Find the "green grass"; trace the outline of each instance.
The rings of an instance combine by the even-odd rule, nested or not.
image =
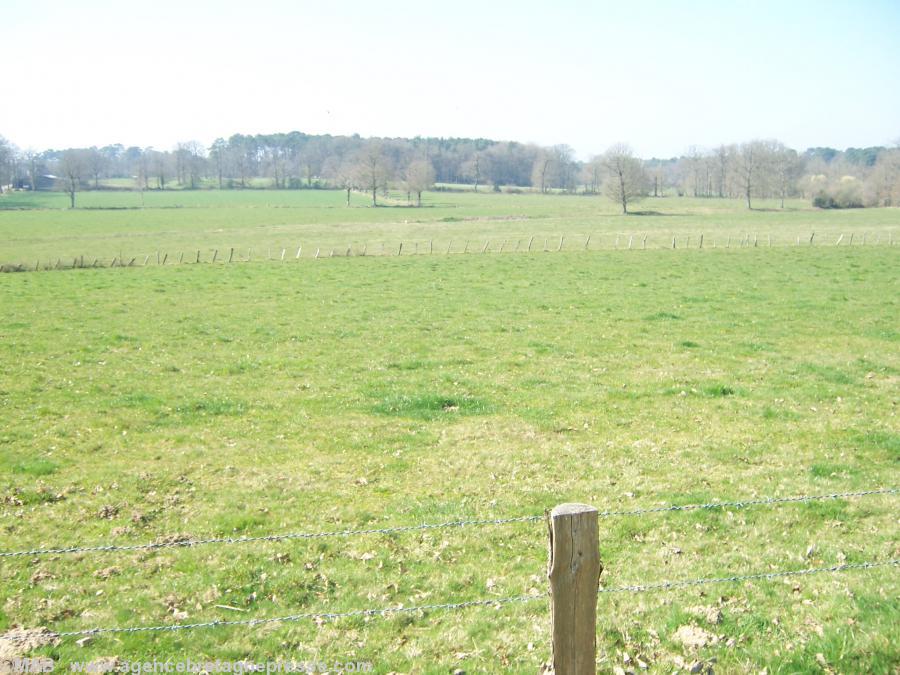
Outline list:
[[[133,241],[210,242],[211,229],[222,228],[221,240],[354,232],[370,241],[450,227],[497,241],[534,223],[498,219],[436,223],[441,218],[509,215],[511,202],[547,231],[599,231],[605,249],[545,254],[340,258],[291,264],[195,265],[0,275],[0,297],[6,318],[0,326],[0,549],[326,530],[538,514],[563,501],[585,501],[603,510],[860,489],[897,484],[900,435],[894,411],[900,362],[897,346],[898,249],[886,246],[612,251],[618,216],[587,213],[602,201],[566,196],[435,194],[432,209],[345,209],[315,206],[339,195],[310,193],[159,193],[159,208],[128,211],[3,211],[0,215],[8,255],[79,241],[98,247],[136,246]],[[57,630],[174,623],[173,607],[191,622],[501,597],[546,591],[546,532],[539,522],[503,526],[113,554],[0,560],[0,627],[45,625]],[[835,672],[891,672],[897,662],[897,571],[877,570],[599,599],[600,672],[622,664],[622,651],[648,662],[651,672],[672,672],[678,659],[716,659],[716,672],[820,672],[818,653]],[[38,650],[64,661],[115,654],[125,658],[315,658],[372,660],[378,672],[535,672],[548,657],[549,623],[544,599],[531,603],[393,617],[102,637],[79,649],[72,641]],[[895,496],[602,521],[603,582],[608,586],[897,558]],[[745,215],[723,207],[712,216],[685,216],[679,227],[765,228],[768,219],[785,218],[794,229],[838,227],[831,214],[802,211]],[[673,637],[688,622],[722,638],[694,654]],[[711,625],[697,607],[720,607],[722,623]],[[860,214],[867,228],[890,212]],[[132,196],[97,192],[98,201]]]

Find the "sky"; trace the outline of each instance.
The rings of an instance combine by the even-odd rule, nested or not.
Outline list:
[[[168,149],[180,141],[197,140],[208,146],[216,137],[285,131],[391,137],[475,137],[572,146],[583,160],[617,142],[628,142],[640,157],[675,157],[689,148],[773,137],[794,148],[886,145],[900,140],[900,1],[734,0],[495,2],[357,2],[156,0],[138,3],[116,0],[41,1],[0,0],[0,42],[4,56],[0,133],[20,147],[39,149],[118,144]]]

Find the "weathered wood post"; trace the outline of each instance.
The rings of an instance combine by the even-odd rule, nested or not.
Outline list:
[[[595,508],[584,504],[567,503],[554,507],[549,516],[549,533],[550,537],[548,575],[551,592],[552,662],[554,675],[594,675],[596,671],[596,618],[599,578],[602,569],[599,552],[598,513]]]

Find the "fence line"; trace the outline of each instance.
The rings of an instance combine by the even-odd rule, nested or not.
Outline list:
[[[243,537],[223,537],[172,541],[127,545],[99,545],[36,549],[6,552],[0,552],[0,558],[64,554],[147,550],[182,547],[189,547],[212,544],[237,544],[267,541],[272,542],[301,539],[311,539],[379,534],[392,534],[425,530],[506,524],[522,522],[536,522],[544,519],[544,514],[492,519],[473,519],[380,528],[342,530],[318,532],[303,532]],[[703,503],[623,510],[602,511],[598,513],[598,517],[617,517],[697,510],[709,510],[729,508],[746,508],[755,506],[807,502],[865,496],[895,494],[900,492],[900,488],[883,488],[863,491],[782,497],[773,497],[739,501]]]
[[[441,610],[449,611],[481,606],[500,606],[508,604],[532,602],[546,599],[547,595],[525,595],[508,597],[406,607],[361,609],[342,612],[312,612],[265,618],[236,620],[223,620],[186,624],[98,628],[73,631],[50,632],[50,636],[56,638],[144,632],[167,632],[205,628],[235,626],[251,627],[268,624],[294,622],[305,620],[327,620],[371,616],[385,617],[394,614],[405,614]],[[597,594],[632,593],[671,590],[702,585],[761,580],[868,569],[900,565],[900,559],[891,559],[884,561],[871,561],[797,570],[783,570],[775,572],[746,574],[724,577],[713,577],[679,581],[668,581],[651,584],[600,588]],[[26,636],[11,635],[2,639],[13,641],[27,639]]]
[[[621,233],[609,233],[605,236],[612,242],[606,248],[602,245],[590,247],[591,242],[602,241],[602,235],[591,233],[585,235],[574,236],[563,234],[545,238],[542,252],[617,250],[646,250],[649,234]],[[135,264],[139,256],[133,257],[126,263],[122,255],[114,257],[109,265],[104,265],[102,259],[94,258],[92,263],[86,265],[84,255],[73,257],[71,266],[61,257],[49,258],[43,267],[39,258],[31,268],[31,263],[5,263],[0,266],[0,272],[17,272],[123,267],[146,267],[151,257],[148,253],[141,264]],[[383,242],[381,253],[368,253],[368,244],[348,245],[343,255],[336,255],[333,248],[330,256],[320,256],[318,247],[315,255],[307,256],[308,260],[324,257],[363,257],[435,255],[434,242],[430,238],[423,248],[424,252],[419,252],[419,241],[413,240],[412,253],[403,254],[405,242],[401,240],[395,254],[385,250]],[[739,242],[734,248],[809,247],[817,246],[840,247],[845,238],[842,233],[834,243],[815,243],[816,232],[808,237],[797,235],[795,241],[773,242],[771,234],[767,233],[764,243],[760,244],[759,235],[741,235]],[[664,243],[657,246],[659,250],[671,250],[732,248],[733,235],[707,238],[705,233],[700,233],[698,243],[691,245],[693,234],[673,235],[670,245],[667,234]],[[480,254],[510,252],[520,252],[521,242],[528,240],[528,247],[521,252],[531,252],[535,236],[517,237],[514,249],[505,247],[511,238],[499,240],[499,248],[491,249],[491,240],[485,240],[484,245],[471,251]],[[233,247],[227,260],[218,256],[218,249],[213,249],[211,264],[227,264],[252,261],[252,252],[248,250],[246,258],[235,259]],[[867,233],[863,233],[862,242],[856,246],[894,245],[893,231],[889,231],[883,245],[880,232],[873,243],[869,243]],[[282,248],[280,257],[273,257],[270,247],[264,261],[284,263],[288,248]],[[453,239],[442,255],[470,254],[468,239],[463,250],[452,251]],[[165,266],[169,253],[161,259],[157,250],[156,266]],[[201,250],[197,250],[195,259],[186,264],[202,264]],[[619,247],[619,237],[628,237],[628,248]],[[641,236],[641,249],[633,246],[635,236]],[[301,260],[302,246],[298,246],[294,261]],[[563,248],[567,238],[576,242],[567,248]],[[854,246],[852,232],[846,246]],[[185,264],[183,251],[177,264]]]

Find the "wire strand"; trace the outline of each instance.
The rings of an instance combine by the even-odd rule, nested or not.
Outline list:
[[[156,542],[128,545],[99,545],[45,548],[6,552],[0,552],[0,558],[63,554],[119,552],[196,546],[216,544],[240,544],[258,542],[276,542],[280,541],[381,534],[393,534],[424,530],[507,524],[523,522],[536,522],[544,519],[545,515],[528,515],[508,518],[462,520],[426,524],[365,529],[353,529],[319,532],[303,532],[241,537],[224,537]],[[673,512],[730,508],[745,508],[753,506],[814,501],[875,495],[896,494],[900,488],[885,488],[864,491],[785,497],[764,498],[752,500],[681,505],[651,508],[598,512],[599,517],[618,517]]]
[[[51,632],[47,637],[58,638],[144,632],[167,632],[229,626],[245,626],[250,627],[268,624],[296,622],[304,620],[329,620],[358,617],[377,616],[382,617],[394,614],[405,614],[441,610],[450,611],[473,607],[498,606],[515,603],[523,603],[546,599],[547,595],[526,595],[500,598],[406,607],[393,607],[365,609],[342,612],[311,612],[257,619],[225,620],[185,624],[99,628],[74,631]],[[884,561],[845,564],[824,567],[730,576],[679,581],[669,581],[652,584],[599,588],[598,594],[633,593],[676,589],[701,585],[759,580],[866,569],[900,565],[900,559],[892,559]],[[24,636],[8,635],[0,639],[13,641],[28,639]]]

